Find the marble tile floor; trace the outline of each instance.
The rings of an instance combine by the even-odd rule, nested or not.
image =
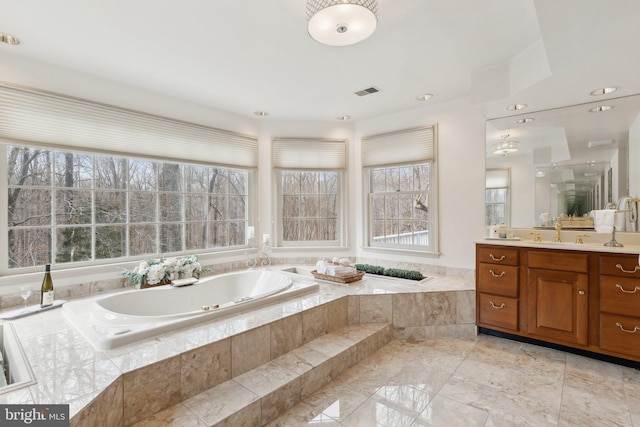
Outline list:
[[[640,370],[600,361],[560,351],[485,335],[469,339],[435,338],[394,341],[343,374],[337,379],[307,398],[272,422],[268,427],[301,426],[354,426],[371,427],[434,426],[444,427],[471,426],[499,427],[506,426],[619,426],[640,427]]]

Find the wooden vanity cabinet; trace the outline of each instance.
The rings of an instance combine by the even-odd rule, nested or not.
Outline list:
[[[640,363],[640,267],[637,254],[540,248],[536,247],[477,244],[476,249],[476,291],[477,325],[483,328],[624,359]]]
[[[476,303],[477,313],[477,321],[479,326],[495,327],[510,331],[517,331],[519,326],[518,318],[519,310],[519,253],[518,249],[496,246],[478,248],[477,253],[478,264],[477,269],[477,285],[478,295]]]
[[[528,304],[527,310],[528,316],[528,323],[527,332],[537,338],[543,339],[547,338],[559,343],[588,345],[588,255],[580,253],[568,253],[557,251],[550,251],[528,250],[528,278],[527,282]]]
[[[618,256],[600,255],[600,278],[599,282],[600,304],[599,344],[602,349],[640,359],[640,266],[638,266],[638,255],[622,255]]]

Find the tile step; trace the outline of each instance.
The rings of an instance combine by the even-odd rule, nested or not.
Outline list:
[[[384,323],[348,325],[320,337],[279,357],[164,410],[134,425],[134,427],[144,427],[166,423],[166,425],[228,426],[263,426],[274,420],[280,415],[336,378],[342,373],[390,342],[392,335],[391,325]]]

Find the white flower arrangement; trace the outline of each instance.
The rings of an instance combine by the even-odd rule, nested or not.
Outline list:
[[[157,258],[151,258],[143,261],[131,271],[129,270],[123,270],[122,275],[132,284],[137,286],[148,285],[155,285],[168,284],[172,279],[198,277],[202,273],[209,272],[201,267],[196,254],[183,257]]]

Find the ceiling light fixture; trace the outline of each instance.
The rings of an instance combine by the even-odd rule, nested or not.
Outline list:
[[[433,94],[421,94],[423,95],[419,95],[415,98],[419,101],[426,101],[432,98],[433,96]]]
[[[12,45],[19,45],[21,41],[17,38],[8,34],[4,33],[0,33],[0,42],[5,44]]]
[[[599,96],[609,94],[614,92],[618,90],[618,88],[616,87],[603,87],[605,88],[600,88],[592,91],[591,90],[590,95],[595,96]]]
[[[377,26],[377,0],[307,0],[307,8],[308,32],[313,39],[320,43],[331,46],[344,46],[356,44],[366,39],[373,34]]]
[[[530,123],[536,120],[534,119],[536,118],[520,118],[522,119],[515,120],[514,123],[517,124],[525,124]]]
[[[337,120],[346,121],[351,119],[351,116],[347,115],[341,115],[343,116],[339,116],[338,115]]]
[[[253,113],[257,116],[264,117],[264,116],[268,116],[268,112],[262,111],[256,111]]]
[[[602,112],[610,110],[614,107],[610,105],[600,105],[602,106],[597,106],[590,109],[589,111],[592,112]]]
[[[506,155],[514,153],[519,150],[519,143],[516,141],[508,141],[509,134],[504,134],[500,135],[503,140],[493,145],[493,154],[506,156]]]
[[[505,107],[505,110],[510,111],[514,111],[523,109],[527,107],[527,104],[515,104]]]

